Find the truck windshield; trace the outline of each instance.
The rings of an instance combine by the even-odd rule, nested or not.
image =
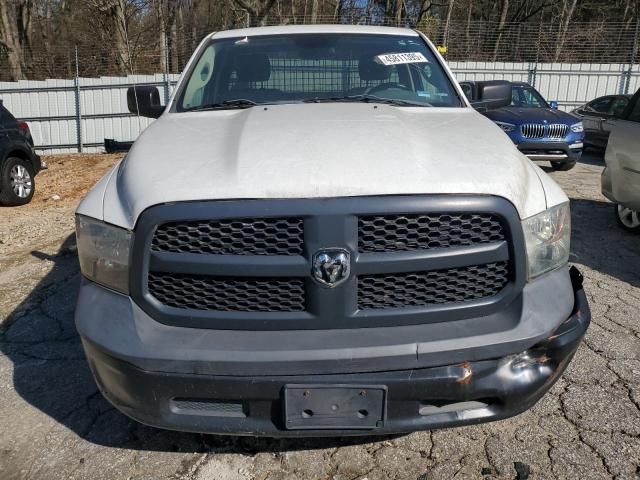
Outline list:
[[[259,36],[212,40],[203,50],[191,69],[187,72],[185,86],[179,94],[176,111],[245,108],[260,104],[363,101],[422,107],[458,107],[463,106],[451,82],[432,52],[421,37],[378,34],[295,34]]]

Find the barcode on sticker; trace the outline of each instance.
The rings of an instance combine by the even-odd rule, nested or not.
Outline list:
[[[403,53],[396,53],[379,55],[376,57],[376,61],[386,66],[392,65],[414,63],[427,63],[428,61],[422,53],[418,52],[407,52]]]

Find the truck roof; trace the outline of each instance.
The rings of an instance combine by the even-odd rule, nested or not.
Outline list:
[[[285,26],[276,26],[247,28],[221,31],[212,33],[209,38],[217,38],[215,39],[255,36],[293,34],[326,33],[361,34],[373,34],[413,36],[418,36],[417,31],[407,28],[355,25],[287,25]]]

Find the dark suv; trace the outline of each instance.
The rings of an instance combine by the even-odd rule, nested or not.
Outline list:
[[[42,163],[39,156],[35,153],[33,140],[27,123],[16,119],[3,105],[0,99],[0,204],[13,206],[26,204],[30,202],[34,194],[35,188],[35,176],[42,168]]]

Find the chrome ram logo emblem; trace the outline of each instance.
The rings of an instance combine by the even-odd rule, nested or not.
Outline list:
[[[314,254],[312,264],[312,276],[317,282],[324,286],[332,288],[337,286],[347,280],[350,274],[350,254],[345,250],[336,248],[334,249],[323,249]]]

